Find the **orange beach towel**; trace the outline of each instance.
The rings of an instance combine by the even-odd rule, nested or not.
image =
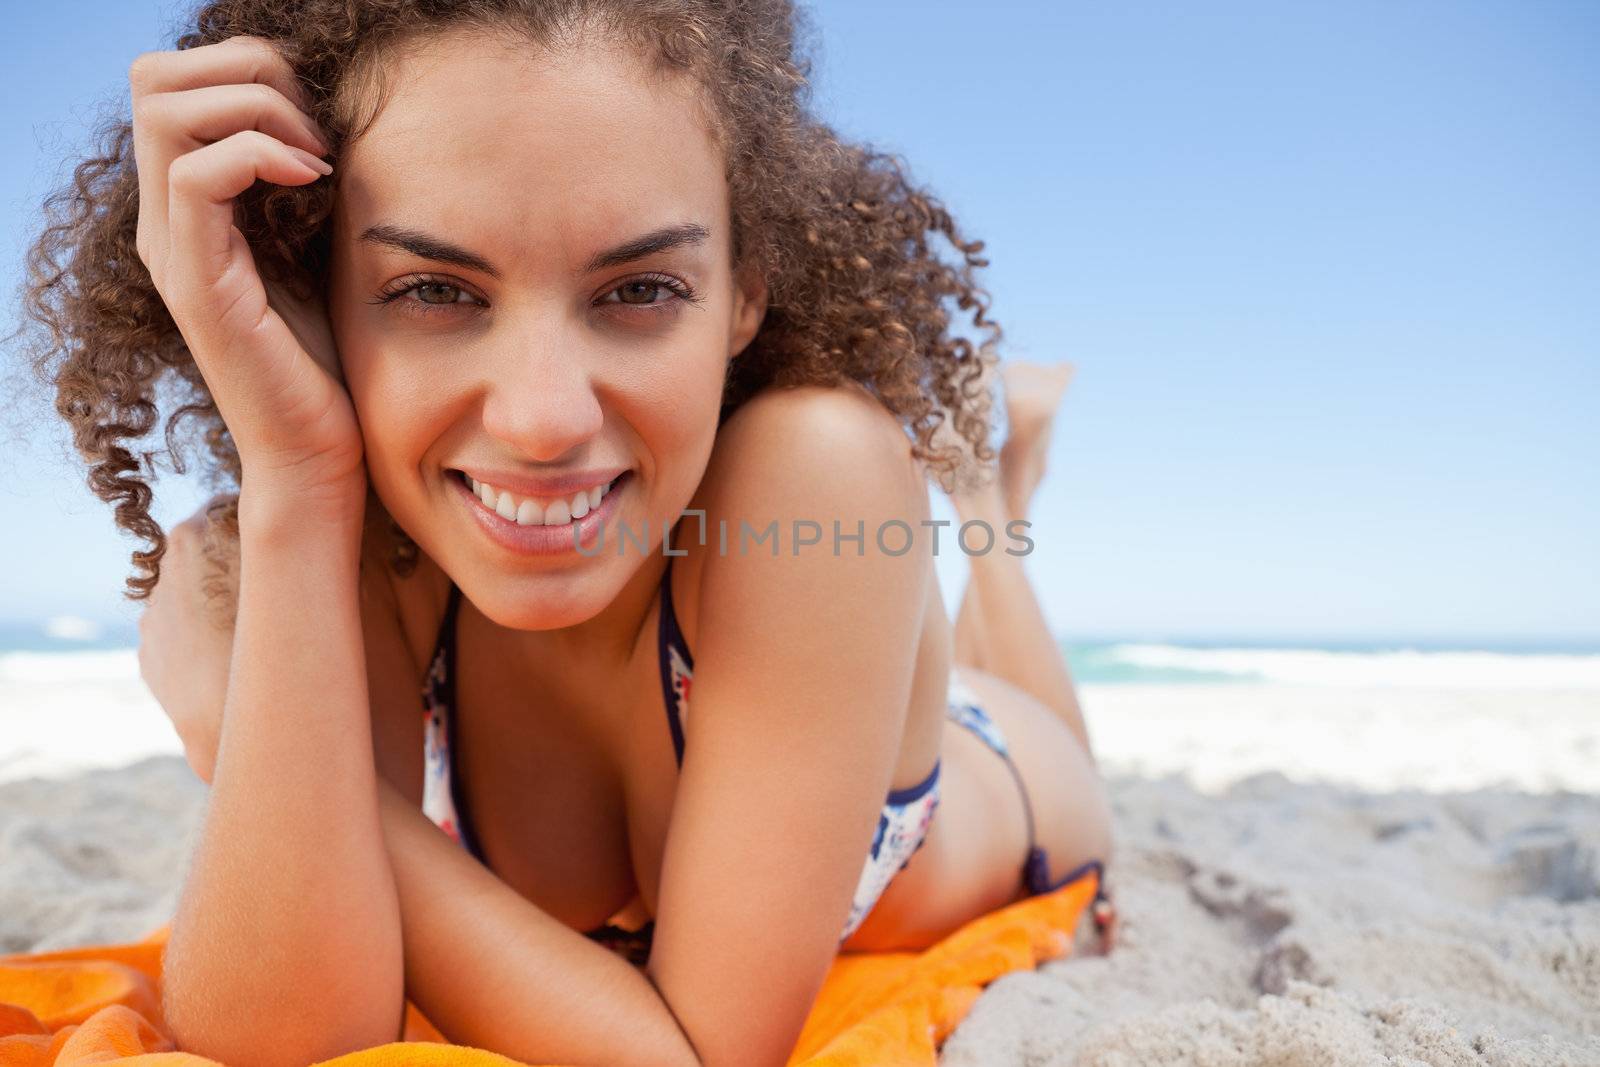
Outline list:
[[[984,986],[1000,975],[1068,954],[1077,922],[1099,887],[1094,869],[1050,893],[1030,897],[974,919],[924,952],[844,953],[835,959],[790,1059],[790,1067],[865,1067],[869,1065],[936,1065],[938,1047],[969,1010]],[[139,1067],[216,1067],[214,1060],[178,1051],[163,1027],[159,991],[161,958],[170,922],[138,942],[0,957],[0,1067],[79,1067],[118,1059]],[[324,1061],[329,1067],[384,1067],[417,1064],[481,1067],[516,1063],[489,1051],[450,1044],[408,1001],[404,1039]]]

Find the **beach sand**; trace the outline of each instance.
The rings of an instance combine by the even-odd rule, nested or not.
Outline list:
[[[951,1066],[1201,1064],[1211,1067],[1286,1065],[1600,1065],[1600,799],[1573,794],[1533,795],[1493,790],[1440,794],[1363,792],[1334,786],[1296,784],[1277,774],[1262,774],[1211,797],[1176,779],[1113,778],[1112,789],[1121,845],[1112,884],[1122,919],[1122,938],[1110,957],[1079,956],[995,981],[945,1046],[942,1062]]]
[[[947,1065],[1261,1065],[1600,1065],[1600,695],[1592,691],[1360,690],[1268,685],[1202,686],[1084,686],[1084,705],[1116,811],[1118,843],[1109,878],[1122,918],[1121,940],[1111,956],[1099,956],[1086,922],[1077,955],[993,982],[943,1048]],[[34,730],[28,773],[51,775],[0,781],[0,953],[133,939],[170,918],[207,792],[179,757],[157,754],[128,766],[85,770]],[[160,731],[147,723],[139,744],[161,747]]]

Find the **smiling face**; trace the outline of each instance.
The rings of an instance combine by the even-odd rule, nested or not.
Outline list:
[[[476,34],[454,34],[426,42],[391,60],[391,94],[373,125],[348,146],[339,163],[328,308],[344,372],[363,431],[370,481],[390,514],[491,620],[518,629],[545,629],[582,623],[613,601],[646,559],[630,540],[619,557],[617,525],[650,530],[651,546],[690,499],[704,472],[714,440],[727,362],[748,344],[759,326],[766,296],[758,281],[742,288],[734,278],[723,158],[688,83],[661,80],[634,54],[592,41],[553,54]],[[606,520],[602,551],[578,552],[573,536],[590,537],[600,518]]]

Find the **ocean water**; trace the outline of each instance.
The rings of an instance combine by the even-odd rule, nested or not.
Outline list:
[[[1210,790],[1264,770],[1369,789],[1463,789],[1498,783],[1533,791],[1600,789],[1600,649],[1419,646],[1400,642],[1363,645],[1236,641],[1076,640],[1063,645],[1081,688],[1099,756],[1111,770],[1150,776],[1179,774]],[[64,616],[42,623],[0,624],[0,782],[35,776],[53,777],[121,766],[154,755],[182,756],[182,742],[139,676],[137,626],[102,626]]]
[[[1353,688],[1600,689],[1600,647],[1565,646],[1487,647],[1412,642],[1332,643],[1289,643],[1266,640],[1198,641],[1079,640],[1061,643],[1077,681],[1082,684],[1204,684],[1227,685],[1274,683]],[[59,616],[40,622],[0,622],[0,682],[136,678],[137,625],[129,622],[101,623],[70,616]]]
[[[42,620],[0,620],[0,654],[15,652],[77,652],[135,648],[139,640],[137,624],[129,622],[104,622],[68,615],[59,615]]]
[[[1288,644],[1265,641],[1197,642],[1070,642],[1063,645],[1077,681],[1087,684],[1230,684],[1271,683],[1356,688],[1600,689],[1600,649],[1563,647],[1506,649],[1422,645],[1400,642],[1361,644]]]

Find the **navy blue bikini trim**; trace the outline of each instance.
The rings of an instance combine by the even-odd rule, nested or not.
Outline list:
[[[457,812],[457,829],[468,852],[487,867],[487,862],[473,828],[474,824],[466,796],[461,787],[462,778],[456,766],[458,745],[456,685],[456,622],[462,595],[458,586],[452,582],[445,614],[441,626],[441,636],[445,644],[444,706],[448,709],[446,725],[451,796]]]
[[[460,588],[452,582],[439,638],[445,643],[446,666],[444,699],[448,714],[446,728],[449,735],[450,789],[458,815],[458,827],[464,847],[486,867],[487,863],[475,834],[469,807],[455,763],[459,746],[456,740],[456,623],[461,597]],[[1023,875],[1030,895],[1038,895],[1056,890],[1093,869],[1097,876],[1096,902],[1106,900],[1103,862],[1093,858],[1056,879],[1049,878],[1047,854],[1035,844],[1033,814],[1025,786],[1005,746],[991,744],[1015,779],[1024,805],[1029,847]],[[677,622],[670,587],[671,563],[669,559],[663,576],[658,641],[658,660],[665,704],[678,765],[682,764],[684,745],[683,730],[671,684],[669,650],[675,650],[692,673],[693,658]],[[937,759],[927,776],[918,784],[888,793],[887,803],[897,807],[915,801],[933,787],[939,777],[942,759]],[[991,743],[983,730],[973,729],[976,736]],[[989,719],[981,708],[973,707],[985,720]],[[603,926],[602,931],[616,929]]]
[[[658,633],[658,662],[664,702],[678,765],[682,765],[685,747],[683,727],[672,682],[671,652],[676,651],[689,671],[693,672],[693,658],[677,620],[671,589],[672,564],[669,557],[661,582]],[[923,780],[910,786],[888,792],[886,805],[898,807],[907,805],[919,799],[935,786],[939,778],[941,761],[937,759]]]
[[[671,591],[671,559],[669,558],[661,581],[658,629],[658,668],[671,736],[678,766],[682,765],[685,748],[684,734],[672,685],[670,650],[676,649],[688,670],[693,671],[693,658],[677,622]]]
[[[939,778],[942,760],[936,758],[935,763],[925,778],[920,782],[900,790],[893,790],[888,794],[886,803],[891,806],[903,806],[913,802],[921,797],[934,787]]]
[[[489,864],[473,829],[473,822],[466,795],[461,788],[462,776],[457,772],[456,755],[458,751],[456,701],[456,624],[462,595],[458,586],[452,582],[439,636],[445,655],[443,702],[448,753],[451,797],[457,813],[457,828],[462,844],[471,855],[487,868]],[[653,918],[636,931],[608,923],[592,930],[583,931],[584,936],[594,941],[615,943],[615,951],[626,956],[636,965],[643,965],[648,955],[648,947],[654,926]]]

